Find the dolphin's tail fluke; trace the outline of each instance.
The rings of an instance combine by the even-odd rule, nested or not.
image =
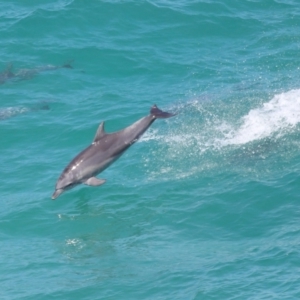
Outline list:
[[[161,110],[155,105],[154,104],[151,108],[150,113],[152,115],[156,118],[169,118],[175,116],[176,114],[165,112]]]

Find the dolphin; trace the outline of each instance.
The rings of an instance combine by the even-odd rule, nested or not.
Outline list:
[[[71,60],[62,65],[54,66],[56,65],[47,65],[41,66],[31,69],[21,69],[15,72],[12,71],[13,67],[13,63],[9,63],[4,71],[0,73],[0,84],[3,84],[8,81],[17,81],[29,79],[42,72],[49,71],[57,70],[58,69],[66,68],[73,69],[72,64],[73,60]]]
[[[14,77],[18,78],[20,80],[26,79],[30,79],[39,73],[47,71],[51,71],[63,68],[67,68],[71,69],[73,68],[71,64],[74,61],[69,61],[62,65],[57,66],[53,65],[47,65],[41,66],[31,69],[21,69],[17,71],[14,75]]]
[[[106,133],[104,127],[104,121],[99,126],[92,144],[77,155],[66,167],[58,178],[52,198],[55,199],[65,191],[74,187],[80,184],[85,184],[91,186],[99,186],[105,183],[107,180],[96,178],[95,176],[107,168],[115,161],[133,144],[140,138],[156,119],[161,118],[167,118],[177,115],[175,114],[161,111],[156,105],[151,107],[150,114],[144,117],[122,130],[112,133]]]

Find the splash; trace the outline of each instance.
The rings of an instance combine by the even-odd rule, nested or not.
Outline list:
[[[224,137],[224,145],[235,144],[245,144],[253,141],[271,137],[275,134],[279,137],[283,135],[290,130],[292,130],[300,121],[300,89],[292,90],[288,92],[276,95],[274,97],[271,101],[265,103],[260,107],[252,110],[246,115],[241,118],[241,124],[238,128],[234,130],[231,125],[227,125],[227,132]]]
[[[247,110],[247,106],[253,104],[250,99],[245,100],[218,101],[203,101],[195,100],[187,104],[173,109],[180,112],[176,118],[167,121],[165,125],[149,130],[143,138],[142,142],[152,143],[150,155],[144,156],[144,165],[148,171],[150,179],[160,175],[167,179],[179,179],[197,174],[221,172],[225,170],[231,171],[235,168],[240,173],[243,168],[258,173],[258,169],[272,170],[272,165],[269,158],[275,155],[278,159],[286,162],[292,156],[297,154],[295,140],[298,133],[298,126],[300,122],[300,88],[276,95],[270,100]]]
[[[17,115],[26,113],[30,111],[30,109],[26,107],[21,107],[22,106],[18,107],[11,107],[1,108],[0,111],[0,120],[4,120]]]
[[[276,95],[268,102],[263,103],[260,107],[252,109],[245,115],[231,118],[235,104],[229,104],[225,106],[224,103],[219,104],[219,109],[216,109],[216,104],[211,102],[204,103],[196,100],[186,105],[174,108],[181,113],[179,115],[180,120],[176,122],[174,127],[174,120],[168,121],[168,131],[162,132],[157,129],[149,130],[142,139],[142,141],[149,141],[154,140],[171,144],[182,144],[188,147],[198,145],[198,150],[204,151],[213,148],[217,149],[231,145],[240,145],[274,136],[280,137],[294,129],[300,122],[300,88]]]
[[[22,106],[10,107],[0,108],[0,120],[5,120],[12,117],[30,112],[40,110],[49,110],[49,104],[48,106],[47,102],[44,101],[39,103],[34,106],[30,106],[26,107],[27,106]]]

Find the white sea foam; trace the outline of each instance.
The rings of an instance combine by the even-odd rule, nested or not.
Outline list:
[[[288,92],[276,95],[268,102],[264,103],[261,107],[250,110],[249,113],[241,118],[241,124],[237,129],[227,130],[225,135],[224,144],[242,144],[272,136],[274,134],[282,135],[289,129],[294,128],[300,121],[300,89],[292,90]],[[227,127],[231,127],[228,124]]]
[[[0,111],[0,120],[3,120],[12,117],[16,115],[25,113],[29,111],[30,109],[26,107],[21,107],[21,106],[19,107],[13,107],[1,108]]]
[[[149,156],[149,152],[144,160],[145,165],[149,170],[149,176],[155,178],[157,174],[162,174],[167,178],[174,178],[178,179],[209,170],[221,168],[232,167],[232,162],[238,159],[242,165],[251,160],[254,164],[256,158],[259,162],[275,151],[273,143],[297,130],[296,126],[300,123],[300,89],[275,95],[271,100],[251,109],[246,114],[241,111],[231,114],[234,104],[221,103],[221,107],[217,107],[216,103],[205,103],[193,101],[193,105],[179,108],[181,112],[176,119],[170,119],[165,127],[151,128],[142,138],[141,142],[157,142],[159,147],[153,146]],[[258,145],[250,144],[258,141]]]
[[[198,119],[188,120],[188,113],[184,112],[185,116],[185,120],[181,124],[177,125],[175,130],[171,128],[175,126],[169,126],[169,132],[160,134],[158,129],[150,129],[143,137],[141,141],[149,141],[151,140],[162,141],[168,144],[180,144],[187,147],[193,145],[198,145],[198,150],[205,150],[208,148],[218,148],[230,145],[239,145],[247,143],[276,135],[277,137],[282,135],[295,127],[300,121],[300,88],[276,95],[268,102],[266,102],[259,107],[251,109],[247,114],[236,119],[222,120],[217,114],[215,115],[206,108],[205,111],[201,106],[201,102],[193,101],[192,107],[199,113]]]

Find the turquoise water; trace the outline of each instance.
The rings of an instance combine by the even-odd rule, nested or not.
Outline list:
[[[13,1],[0,2],[0,67],[1,99],[0,114],[1,192],[0,233],[1,241],[0,270],[0,299],[300,299],[300,256],[299,194],[300,188],[300,54],[300,6],[297,0],[158,1],[88,1],[70,0],[42,1]],[[179,113],[175,118],[156,121],[140,140],[99,177],[108,180],[101,188],[79,186],[63,194],[55,201],[50,200],[56,181],[62,170],[76,154],[90,144],[101,121],[106,121],[106,130],[110,132],[124,128],[147,114],[154,103],[164,110]],[[58,67],[71,60],[73,68],[46,70],[49,65]],[[10,72],[27,76],[5,77]]]

